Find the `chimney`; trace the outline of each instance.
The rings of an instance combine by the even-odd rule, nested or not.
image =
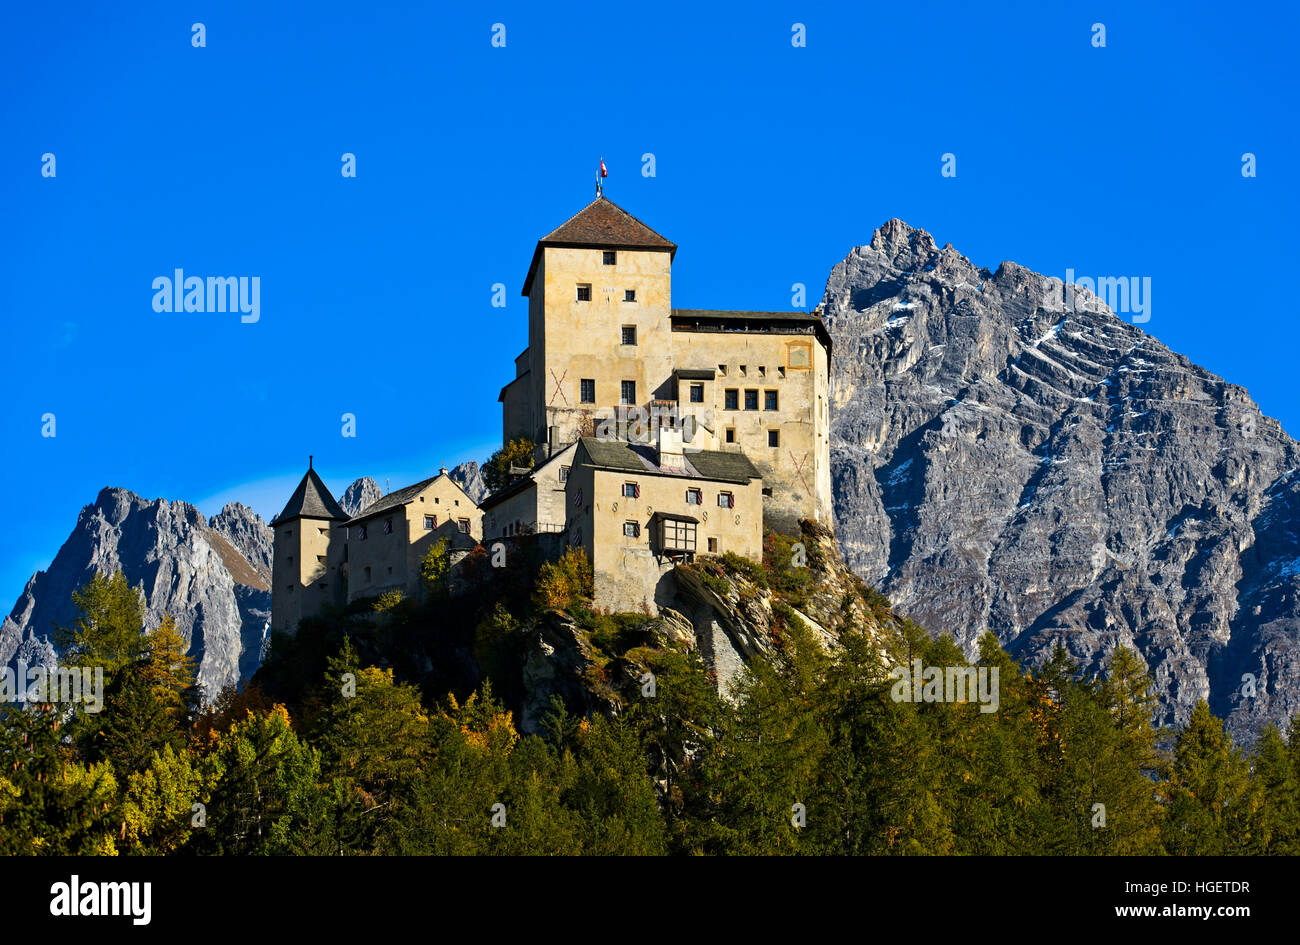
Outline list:
[[[656,427],[657,462],[660,468],[667,471],[686,471],[682,432],[677,429],[671,414],[658,416]]]

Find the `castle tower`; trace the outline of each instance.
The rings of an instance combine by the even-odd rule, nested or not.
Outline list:
[[[274,532],[272,596],[272,632],[295,633],[300,620],[318,614],[324,602],[341,603],[346,599],[346,542],[344,524],[348,518],[314,469],[309,457],[309,467],[283,510],[271,523]]]
[[[515,360],[516,378],[501,390],[504,441],[525,435],[537,445],[534,461],[539,465],[584,436],[633,440],[650,446],[658,412],[671,412],[681,427],[685,463],[695,451],[743,452],[761,474],[764,515],[767,526],[793,532],[802,518],[832,525],[829,429],[831,338],[818,312],[679,309],[672,307],[671,272],[677,246],[604,197],[599,197],[537,243],[522,291],[529,300],[528,346]],[[615,414],[633,422],[609,424]],[[543,520],[541,509],[523,520]]]
[[[604,197],[599,197],[538,242],[521,293],[529,299],[529,346],[516,360],[516,379],[501,390],[504,438],[524,434],[538,444],[538,461],[574,443],[579,436],[592,434],[597,413],[611,414],[618,406],[641,407],[668,396],[673,369],[669,317],[671,306],[671,263],[677,246]]]

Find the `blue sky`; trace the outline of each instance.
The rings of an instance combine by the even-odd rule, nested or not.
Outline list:
[[[1294,6],[1177,3],[675,4],[493,4],[476,12],[425,3],[76,3],[11,5],[0,31],[0,359],[9,395],[0,400],[7,539],[0,547],[0,610],[6,610],[32,571],[49,563],[83,507],[107,484],[197,504],[207,514],[238,498],[269,518],[285,501],[311,454],[333,489],[363,474],[398,487],[466,458],[483,459],[500,441],[498,393],[526,339],[526,302],[518,295],[535,241],[592,199],[596,160],[606,157],[609,196],[678,244],[673,303],[682,307],[788,309],[792,283],[804,282],[814,305],[832,266],[890,217],[901,217],[991,269],[1007,258],[1047,274],[1150,276],[1152,335],[1247,390],[1294,435],[1300,428],[1292,381],[1296,344],[1294,236],[1298,207]],[[152,280],[179,267],[192,276],[260,276],[261,320],[243,325],[236,314],[155,313]],[[495,282],[509,287],[506,309],[490,306]],[[1258,177],[1242,178],[1242,153],[1256,154]],[[356,154],[357,178],[340,175],[342,153]],[[942,154],[956,155],[956,178],[940,176]],[[343,413],[357,416],[357,437],[341,436]],[[204,23],[207,47],[191,46],[192,23]],[[1094,22],[1106,24],[1106,48],[1091,46]],[[807,46],[792,47],[792,24],[805,24]],[[56,177],[41,176],[42,154],[55,154]],[[45,413],[56,415],[56,437],[41,436]],[[492,47],[493,23],[505,24],[505,47]],[[641,176],[644,153],[655,154],[655,177]]]

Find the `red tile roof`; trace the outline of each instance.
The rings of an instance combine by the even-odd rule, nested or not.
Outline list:
[[[538,242],[524,285],[522,295],[528,295],[544,246],[573,247],[597,247],[618,249],[663,250],[675,255],[676,245],[602,195]]]

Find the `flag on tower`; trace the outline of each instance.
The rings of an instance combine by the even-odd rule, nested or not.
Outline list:
[[[600,177],[603,178],[607,177],[607,169],[602,157],[600,161]]]

